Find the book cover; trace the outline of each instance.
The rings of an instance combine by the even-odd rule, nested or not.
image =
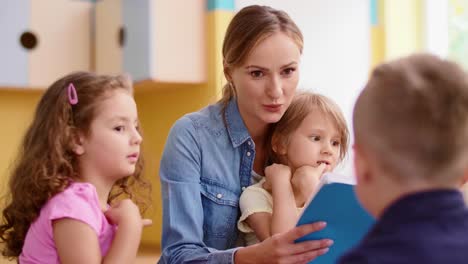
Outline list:
[[[354,190],[355,180],[352,178],[333,173],[326,173],[322,177],[316,193],[312,194],[305,206],[297,225],[301,225],[320,221],[324,221],[328,224],[323,230],[309,234],[297,240],[296,242],[321,239],[325,238],[332,239],[334,243],[326,254],[318,257],[310,263],[317,264],[331,264],[336,262],[340,256],[358,244],[376,220],[366,211],[362,208],[355,195]]]

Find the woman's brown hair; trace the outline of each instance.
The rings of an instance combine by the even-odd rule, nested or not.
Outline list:
[[[252,5],[242,9],[234,16],[229,25],[224,39],[222,51],[224,72],[228,72],[230,69],[242,65],[250,54],[253,49],[258,43],[277,32],[281,32],[286,34],[294,40],[302,54],[303,46],[303,37],[300,30],[286,12],[266,6]],[[223,88],[222,97],[219,102],[223,105],[223,110],[235,94],[234,86],[228,82]]]
[[[91,122],[94,120],[99,103],[118,89],[128,91],[131,95],[133,91],[131,81],[125,76],[107,76],[84,72],[77,72],[68,75],[58,80],[47,89],[37,105],[35,116],[24,137],[15,163],[9,179],[9,193],[6,197],[2,222],[0,226],[0,238],[5,245],[2,249],[2,255],[10,258],[19,256],[22,250],[26,234],[32,222],[36,220],[41,209],[50,198],[67,188],[72,181],[78,177],[77,158],[73,150],[74,143],[78,132],[89,134]],[[146,208],[150,190],[150,184],[141,177],[144,159],[140,158],[137,163],[135,173],[119,180],[114,184],[108,203],[112,201],[123,194],[136,202],[143,212]],[[70,84],[74,84],[79,102],[73,106],[69,101],[67,88]]]
[[[297,93],[292,101],[289,107],[279,122],[274,125],[270,143],[273,146],[277,145],[287,146],[289,142],[289,137],[301,124],[308,114],[314,111],[319,111],[335,125],[340,137],[340,152],[339,161],[341,161],[347,156],[349,141],[349,131],[344,117],[342,112],[337,104],[327,97],[319,94],[308,92]],[[275,163],[281,163],[281,157],[270,148],[270,153],[271,161]]]

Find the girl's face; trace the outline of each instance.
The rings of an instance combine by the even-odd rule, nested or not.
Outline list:
[[[321,163],[326,163],[326,171],[332,171],[336,166],[339,161],[341,140],[340,134],[335,125],[329,118],[320,111],[313,111],[307,115],[300,125],[289,137],[289,141],[286,147],[282,149],[283,153],[279,153],[285,155],[289,166],[294,170],[305,165],[316,167]]]
[[[231,80],[236,91],[238,107],[244,121],[248,127],[273,123],[279,121],[290,104],[296,89],[299,78],[299,74],[300,50],[296,43],[288,36],[281,32],[277,32],[263,40],[253,49],[244,64],[231,70],[227,78]]]
[[[80,171],[83,177],[104,177],[110,181],[114,181],[126,176],[132,175],[135,171],[136,164],[140,153],[140,145],[142,138],[138,130],[138,122],[137,108],[134,99],[127,91],[121,89],[112,92],[110,96],[102,100],[96,111],[95,119],[91,122],[89,135],[80,137],[81,143],[76,151],[79,155]]]

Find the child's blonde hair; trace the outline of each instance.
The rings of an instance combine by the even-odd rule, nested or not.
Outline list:
[[[402,181],[416,177],[437,182],[445,182],[461,175],[468,165],[468,79],[466,73],[455,63],[428,54],[419,54],[380,65],[374,70],[366,86],[359,96],[354,109],[353,120],[356,142],[368,149],[377,160],[382,169],[395,176],[395,180]]]
[[[273,131],[271,137],[270,157],[272,162],[280,164],[281,156],[273,151],[272,146],[286,146],[289,144],[290,136],[301,124],[308,114],[314,111],[317,111],[321,113],[333,123],[336,127],[340,137],[340,152],[339,161],[342,161],[347,155],[349,140],[349,131],[344,117],[342,112],[337,104],[327,97],[316,93],[308,92],[301,92],[296,94],[287,110],[279,122],[274,125]]]
[[[106,76],[85,72],[78,72],[66,76],[53,83],[45,92],[37,106],[34,118],[23,139],[15,165],[10,176],[9,185],[9,193],[3,213],[3,220],[0,226],[0,238],[6,244],[2,251],[3,256],[12,257],[17,257],[21,252],[26,234],[32,222],[37,218],[42,207],[51,197],[65,189],[78,176],[77,158],[73,150],[78,131],[89,136],[91,123],[96,116],[100,102],[117,90],[124,90],[131,94],[133,90],[131,82],[127,76]],[[119,180],[114,186],[109,202],[121,194],[127,195],[144,208],[149,197],[150,185],[140,176],[144,161],[140,158],[137,163],[134,175]],[[74,84],[79,102],[73,106],[70,102],[67,88],[70,84]],[[138,192],[133,188],[140,188]]]

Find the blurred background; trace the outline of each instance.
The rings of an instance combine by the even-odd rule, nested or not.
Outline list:
[[[85,70],[106,74],[129,73],[135,81],[135,96],[144,133],[144,146],[147,166],[144,174],[153,183],[153,204],[146,216],[153,219],[153,226],[144,230],[140,263],[155,263],[160,246],[162,210],[159,183],[159,162],[167,134],[172,124],[185,113],[195,111],[220,98],[223,83],[221,48],[225,30],[234,13],[245,6],[253,4],[267,5],[287,11],[302,30],[305,40],[301,72],[300,89],[312,90],[331,97],[342,107],[349,125],[353,105],[373,66],[379,63],[415,52],[429,52],[457,61],[468,70],[468,0],[210,0],[2,0],[0,4],[0,116],[3,126],[0,132],[0,191],[5,192],[10,166],[14,159],[23,134],[32,118],[35,107],[45,88],[58,78],[72,71]],[[337,170],[344,174],[352,174],[351,157]]]

